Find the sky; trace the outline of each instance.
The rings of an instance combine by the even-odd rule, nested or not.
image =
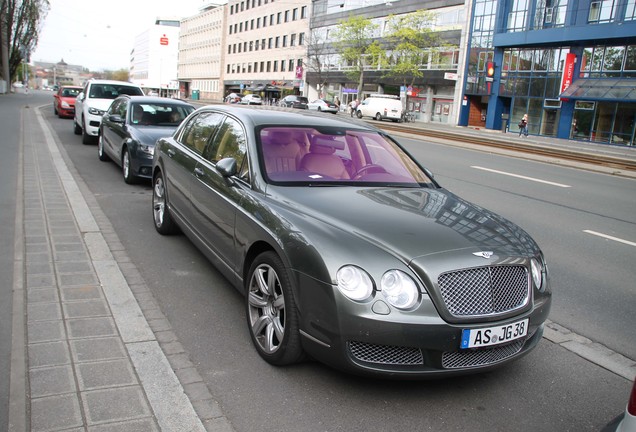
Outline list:
[[[43,23],[36,49],[31,55],[31,61],[39,61],[56,63],[63,59],[67,64],[80,65],[94,71],[128,69],[130,64],[130,54],[133,48],[135,37],[150,28],[158,17],[164,17],[180,19],[194,15],[205,2],[200,0],[50,0],[50,9]]]

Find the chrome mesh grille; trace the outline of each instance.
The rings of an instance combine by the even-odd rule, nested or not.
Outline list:
[[[441,274],[438,279],[441,294],[447,309],[453,316],[464,317],[498,314],[517,309],[525,305],[529,297],[529,276],[524,266],[489,266],[469,269]]]
[[[450,352],[444,352],[442,355],[442,366],[447,369],[481,366],[497,363],[518,353],[523,346],[524,340],[519,340],[506,345],[489,348],[484,348]]]
[[[393,346],[372,344],[354,341],[348,343],[350,354],[356,359],[364,362],[389,365],[423,365],[423,358],[420,349],[408,347]]]

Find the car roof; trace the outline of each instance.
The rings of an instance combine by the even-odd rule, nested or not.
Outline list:
[[[137,87],[141,87],[139,85],[134,83],[130,82],[115,80],[107,80],[95,79],[91,79],[86,83],[95,84],[103,84],[124,85],[128,85]]]
[[[209,111],[225,112],[236,117],[243,122],[250,123],[255,126],[274,125],[291,125],[295,126],[347,128],[362,129],[370,131],[381,132],[379,129],[367,123],[357,119],[347,117],[337,118],[330,118],[313,111],[271,106],[257,106],[215,105],[209,105],[198,108],[196,112]]]
[[[170,98],[155,96],[128,95],[120,95],[116,98],[127,98],[134,102],[143,103],[163,103],[161,104],[171,103],[177,105],[193,106],[192,105],[182,100],[178,99]]]

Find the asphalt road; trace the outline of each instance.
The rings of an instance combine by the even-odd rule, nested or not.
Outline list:
[[[44,112],[80,175],[111,222],[133,263],[137,266],[188,353],[236,431],[383,431],[387,430],[482,431],[597,431],[623,409],[631,383],[544,339],[533,353],[499,371],[469,377],[423,382],[397,382],[363,379],[343,374],[311,361],[291,368],[275,368],[263,362],[252,347],[245,323],[243,299],[183,236],[163,237],[156,234],[152,225],[150,184],[126,185],[116,164],[99,162],[95,146],[86,146],[72,132],[72,120],[56,119],[49,108]],[[551,319],[576,331],[590,335],[598,334],[603,343],[632,358],[634,314],[625,313],[634,300],[625,281],[633,277],[633,249],[622,250],[611,242],[582,232],[582,228],[629,238],[634,226],[633,182],[595,174],[476,152],[451,149],[424,142],[403,140],[444,185],[465,198],[499,212],[525,227],[540,242],[551,264],[555,301]],[[565,188],[484,171],[472,165],[572,186]]]

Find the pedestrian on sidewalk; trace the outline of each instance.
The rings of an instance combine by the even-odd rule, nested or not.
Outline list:
[[[528,137],[528,115],[526,112],[522,118],[518,125],[520,130],[519,131],[519,136],[521,137],[523,133],[524,137]]]
[[[350,111],[350,116],[353,117],[354,117],[359,101],[360,100],[356,99],[351,101],[350,106],[351,110]]]

